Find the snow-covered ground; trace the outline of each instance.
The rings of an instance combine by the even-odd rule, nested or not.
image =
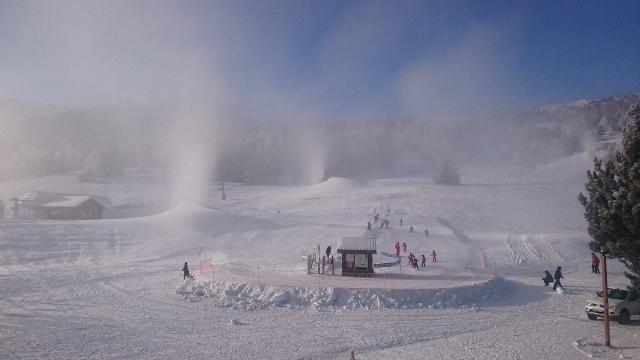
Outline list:
[[[220,201],[214,184],[200,206],[182,206],[169,209],[169,185],[161,172],[128,171],[125,176],[100,184],[79,184],[74,173],[0,184],[0,198],[5,200],[31,190],[105,194],[118,206],[131,196],[143,196],[150,206],[139,210],[140,217],[86,221],[50,221],[0,220],[0,358],[277,359],[346,359],[352,349],[358,359],[527,359],[640,358],[640,319],[625,326],[612,323],[612,350],[601,347],[602,322],[586,320],[583,302],[597,291],[600,279],[590,273],[590,255],[582,210],[576,200],[589,159],[579,155],[533,169],[497,164],[486,164],[461,169],[464,185],[453,187],[434,185],[429,178],[399,178],[368,181],[334,178],[313,186],[285,187],[226,184],[227,200]],[[403,257],[401,267],[379,269],[375,278],[354,278],[306,273],[305,256],[335,245],[341,237],[364,235],[374,210],[384,213],[389,209],[390,229],[374,229],[378,247],[375,262],[389,261],[395,241],[408,243],[408,251],[428,256],[426,269],[412,270]],[[560,264],[564,269],[566,292],[562,295],[540,285],[544,269],[552,271]],[[622,266],[611,262],[610,286],[625,286]],[[196,279],[183,281],[179,269],[187,260]],[[215,271],[199,274],[198,262],[212,258]],[[431,250],[438,252],[438,262],[430,263]]]

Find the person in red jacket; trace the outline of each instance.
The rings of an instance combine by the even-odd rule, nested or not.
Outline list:
[[[398,240],[395,245],[396,253],[397,256],[401,255],[400,254],[400,244]]]
[[[599,268],[600,260],[596,254],[592,253],[592,273],[599,274],[600,274]]]

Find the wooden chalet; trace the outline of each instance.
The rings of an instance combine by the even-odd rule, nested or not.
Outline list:
[[[337,247],[337,253],[341,254],[342,258],[342,276],[370,276],[374,274],[373,259],[373,255],[377,253],[376,248],[376,239],[373,237],[348,237],[340,240]]]
[[[21,199],[14,198],[14,210],[16,218],[46,219],[73,220],[101,219],[104,211],[112,205],[108,198],[100,196],[73,194],[62,194],[36,191],[25,194]]]

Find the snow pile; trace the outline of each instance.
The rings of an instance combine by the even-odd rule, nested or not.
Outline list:
[[[469,286],[448,288],[418,289],[359,289],[324,287],[281,287],[206,281],[194,279],[181,282],[176,289],[176,293],[185,297],[193,296],[213,298],[216,305],[245,309],[257,309],[275,307],[300,308],[382,309],[436,308],[435,309],[470,307],[493,303],[512,291],[513,283],[498,277],[483,283]]]

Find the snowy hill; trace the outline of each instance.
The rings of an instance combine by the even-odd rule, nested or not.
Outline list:
[[[632,103],[640,101],[640,94],[629,94],[592,100],[583,100],[525,111],[477,116],[476,118],[439,120],[429,119],[414,119],[310,122],[306,121],[267,121],[246,119],[241,112],[230,109],[209,119],[216,127],[198,132],[213,146],[210,162],[214,164],[216,177],[229,181],[258,184],[309,184],[333,177],[364,178],[430,174],[445,157],[460,166],[489,162],[509,162],[515,164],[539,165],[584,152],[590,156],[603,149],[607,152],[615,144],[626,121],[625,115]],[[123,167],[170,168],[179,147],[170,141],[175,134],[174,124],[193,120],[180,118],[170,106],[124,105],[82,108],[52,106],[16,100],[0,100],[0,151],[10,154],[0,165],[0,180],[32,177],[90,168],[100,177],[118,175]]]

